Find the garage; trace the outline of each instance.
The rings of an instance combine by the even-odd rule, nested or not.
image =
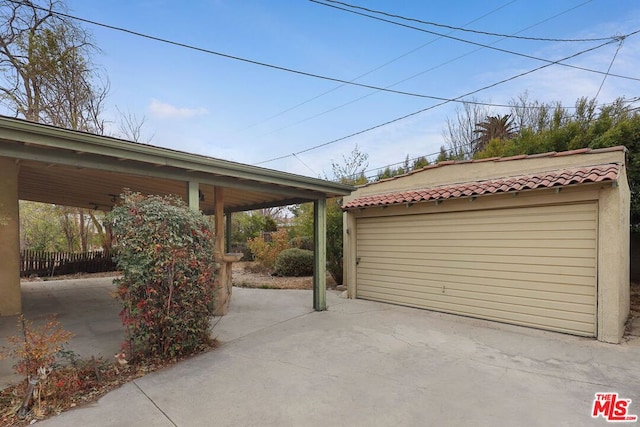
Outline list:
[[[424,215],[409,215],[397,217],[364,218],[358,222],[358,285],[360,298],[389,302],[578,334],[595,336],[596,302],[596,209],[594,203],[577,205],[566,205]]]
[[[432,310],[618,342],[623,332],[629,309],[628,190],[624,168],[624,148],[589,150],[512,158],[431,165],[419,171],[364,186],[344,199],[345,221],[345,277],[350,298],[359,298]]]

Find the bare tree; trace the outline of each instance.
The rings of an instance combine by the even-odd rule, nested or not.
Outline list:
[[[146,118],[144,115],[140,118],[129,110],[125,112],[116,107],[120,117],[119,123],[118,136],[135,142],[141,142],[150,143],[153,138],[153,134],[150,138],[145,138],[145,141],[142,141],[143,135],[143,128],[146,122]]]
[[[556,120],[564,121],[565,112],[560,102],[552,103],[545,103],[538,101],[529,101],[528,92],[523,93],[509,102],[511,109],[510,115],[513,117],[515,130],[520,134],[525,130],[529,130],[535,133],[537,133],[551,128],[556,116]]]
[[[461,108],[457,106],[455,118],[446,120],[446,126],[443,131],[443,135],[447,148],[449,158],[460,159],[472,157],[472,149],[477,136],[475,132],[477,124],[483,121],[490,113],[489,109],[485,106],[475,103],[463,103]],[[474,98],[472,101],[477,102]]]
[[[67,128],[100,134],[104,129],[100,116],[108,90],[108,84],[102,84],[101,74],[92,63],[92,56],[99,51],[92,43],[90,35],[82,28],[69,19],[60,16],[55,12],[65,10],[64,4],[57,0],[48,0],[42,5],[29,1],[0,0],[0,90],[0,99],[17,117]]]
[[[368,166],[368,154],[361,151],[360,150],[357,143],[349,156],[343,156],[343,164],[336,163],[332,161],[333,180],[350,184],[363,184],[367,182],[367,178],[365,177],[364,173]]]

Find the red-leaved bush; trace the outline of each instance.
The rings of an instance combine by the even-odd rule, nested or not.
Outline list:
[[[115,207],[107,218],[112,228],[116,244],[115,248],[117,265],[122,272],[122,278],[116,280],[117,294],[123,305],[121,316],[129,334],[129,351],[133,358],[142,357],[169,359],[196,352],[210,343],[209,320],[213,303],[214,257],[212,232],[206,218],[200,213],[188,208],[180,198],[173,196],[146,196],[136,193],[125,193],[119,206]]]

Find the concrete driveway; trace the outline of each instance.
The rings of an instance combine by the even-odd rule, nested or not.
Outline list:
[[[98,402],[37,424],[45,426],[394,426],[563,426],[608,425],[604,418],[590,418],[595,392],[617,392],[621,398],[632,399],[628,414],[640,415],[640,344],[637,340],[618,345],[603,344],[594,340],[360,300],[345,300],[330,292],[327,312],[312,312],[310,291],[235,289],[230,315],[213,321],[213,332],[224,344],[215,350],[149,375],[106,395]],[[105,323],[100,329],[109,330]]]

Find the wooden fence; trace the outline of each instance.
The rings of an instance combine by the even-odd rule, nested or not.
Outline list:
[[[116,267],[110,252],[94,251],[82,253],[56,252],[50,252],[27,250],[21,252],[21,264],[20,273],[21,277],[37,276],[42,277],[47,277],[70,274],[83,273],[91,273],[115,271]]]

